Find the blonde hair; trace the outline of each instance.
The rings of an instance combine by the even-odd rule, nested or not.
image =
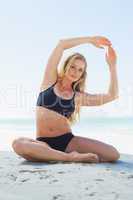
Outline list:
[[[84,92],[85,88],[85,83],[87,75],[86,69],[87,67],[87,63],[85,58],[82,54],[78,53],[75,53],[71,55],[66,59],[61,67],[61,68],[58,75],[59,75],[59,79],[62,79],[64,76],[67,68],[70,67],[71,63],[76,59],[78,59],[84,61],[85,65],[84,71],[82,75],[79,80],[72,83],[72,85],[74,92],[78,91],[79,92]],[[81,107],[79,103],[78,105],[75,105],[75,110],[73,114],[72,112],[72,114],[68,119],[68,120],[70,124],[74,124],[76,122],[80,119],[80,111]]]

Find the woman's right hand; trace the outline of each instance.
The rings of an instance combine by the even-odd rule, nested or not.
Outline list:
[[[116,66],[116,64],[117,58],[115,50],[110,46],[109,47],[108,46],[105,54],[105,57],[106,61],[110,67],[110,69],[114,69],[112,68]]]
[[[110,40],[105,37],[101,36],[93,36],[92,38],[91,36],[90,42],[95,46],[99,48],[103,48],[103,46],[111,46],[111,44],[112,46],[111,41],[108,41]]]

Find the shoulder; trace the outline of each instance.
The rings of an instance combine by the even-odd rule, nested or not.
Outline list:
[[[51,87],[55,85],[60,79],[60,77],[56,77],[58,78],[52,81],[50,81],[50,80],[45,82],[45,84],[42,84],[40,87],[40,92],[46,90]]]
[[[49,84],[41,85],[40,89],[40,93],[41,92],[48,89],[49,88],[55,85],[57,81],[53,82],[55,83],[51,82],[47,83]]]

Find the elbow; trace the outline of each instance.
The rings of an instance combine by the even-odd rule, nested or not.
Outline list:
[[[102,102],[104,103],[100,104],[101,105],[111,102],[119,98],[119,95],[117,94],[115,95],[113,95],[109,97],[109,98]]]
[[[58,45],[63,49],[65,49],[64,40],[60,39],[62,40],[59,40]]]
[[[117,94],[115,95],[113,95],[110,100],[111,101],[113,101],[119,98],[119,95]]]
[[[114,100],[119,98],[119,93],[117,92],[113,93],[109,93],[108,95],[110,100]]]
[[[119,98],[119,94],[118,93],[112,97],[115,99],[118,99]]]
[[[117,95],[116,98],[117,100],[119,97],[119,95]]]

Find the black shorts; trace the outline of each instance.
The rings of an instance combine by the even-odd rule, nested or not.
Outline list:
[[[39,137],[35,139],[39,141],[45,142],[52,148],[57,150],[65,152],[66,148],[68,144],[74,136],[71,132],[69,132],[62,135],[53,137]]]

